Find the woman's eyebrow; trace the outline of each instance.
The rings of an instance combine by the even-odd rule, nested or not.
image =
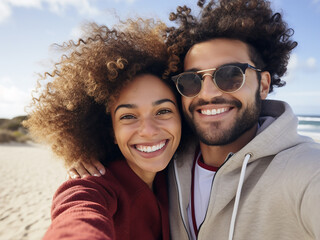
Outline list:
[[[132,109],[137,108],[139,107],[135,104],[121,104],[119,105],[118,105],[114,111],[114,115],[119,109],[123,108],[127,108]],[[166,102],[170,102],[175,105],[177,104],[172,100],[170,99],[161,99],[159,100],[158,100],[152,103],[153,106],[156,106]]]
[[[129,108],[130,109],[137,108],[137,105],[133,104],[122,104],[118,106],[117,106],[115,110],[114,109],[114,113],[115,115],[116,111],[120,109],[121,108]]]
[[[153,103],[152,105],[154,106],[159,105],[166,102],[170,102],[176,106],[176,104],[173,100],[169,99],[161,99],[159,100],[158,100],[154,102]]]

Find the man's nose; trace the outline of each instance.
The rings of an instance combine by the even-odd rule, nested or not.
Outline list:
[[[202,89],[201,90],[198,96],[198,97],[208,101],[213,98],[219,96],[220,96],[223,94],[215,84],[213,80],[213,77],[209,74],[205,74],[203,77]]]

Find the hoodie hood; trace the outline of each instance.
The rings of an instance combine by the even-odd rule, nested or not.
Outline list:
[[[244,185],[246,170],[249,163],[262,158],[274,155],[280,152],[307,141],[314,141],[309,138],[297,134],[298,121],[297,117],[293,114],[291,107],[287,103],[279,101],[266,100],[262,102],[262,111],[259,119],[260,123],[260,127],[257,132],[256,137],[230,159],[226,164],[225,170],[228,168],[227,172],[235,170],[240,167],[242,168],[238,179],[231,179],[234,181],[238,181],[233,209],[229,229],[229,235],[228,240],[232,240],[233,238],[234,231],[239,204],[243,185]],[[239,159],[242,155],[244,159]]]
[[[308,137],[299,135],[297,132],[298,122],[298,118],[294,114],[290,106],[286,102],[271,100],[262,100],[262,109],[259,120],[260,120],[260,128],[258,129],[256,137],[253,139],[245,146],[239,151],[234,155],[240,156],[244,159],[247,154],[251,154],[251,159],[250,157],[249,163],[257,159],[269,156],[274,155],[284,150],[292,147],[304,142],[312,142],[313,140]],[[233,163],[234,168],[241,167],[242,161],[237,164]]]

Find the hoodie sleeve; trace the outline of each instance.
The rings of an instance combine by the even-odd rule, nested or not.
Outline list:
[[[105,239],[103,240],[115,239],[115,234],[113,220],[112,216],[113,216],[116,210],[116,194],[111,186],[105,186],[110,183],[101,177],[87,177],[89,178],[82,179],[70,180],[64,183],[57,191],[54,196],[52,205],[51,214],[52,222],[47,231],[43,239],[46,240],[56,239],[71,240],[88,240],[86,239],[95,240]]]
[[[320,240],[320,204],[320,169],[319,169],[314,176],[312,176],[310,181],[306,188],[302,197],[300,208],[302,224],[303,224],[306,230],[310,235],[312,239],[319,240]]]

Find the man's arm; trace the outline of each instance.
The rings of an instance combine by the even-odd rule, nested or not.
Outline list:
[[[92,160],[91,163],[83,162],[81,161],[76,163],[67,170],[67,178],[70,179],[83,178],[90,175],[95,176],[99,176],[104,175],[106,171],[105,168],[101,162],[97,160]]]
[[[320,229],[319,225],[320,221],[320,213],[319,209],[320,209],[319,205],[320,201],[320,171],[318,171],[318,173],[314,176],[312,178],[310,182],[305,190],[301,201],[300,210],[302,222],[304,226],[306,229],[314,239],[320,239]]]

